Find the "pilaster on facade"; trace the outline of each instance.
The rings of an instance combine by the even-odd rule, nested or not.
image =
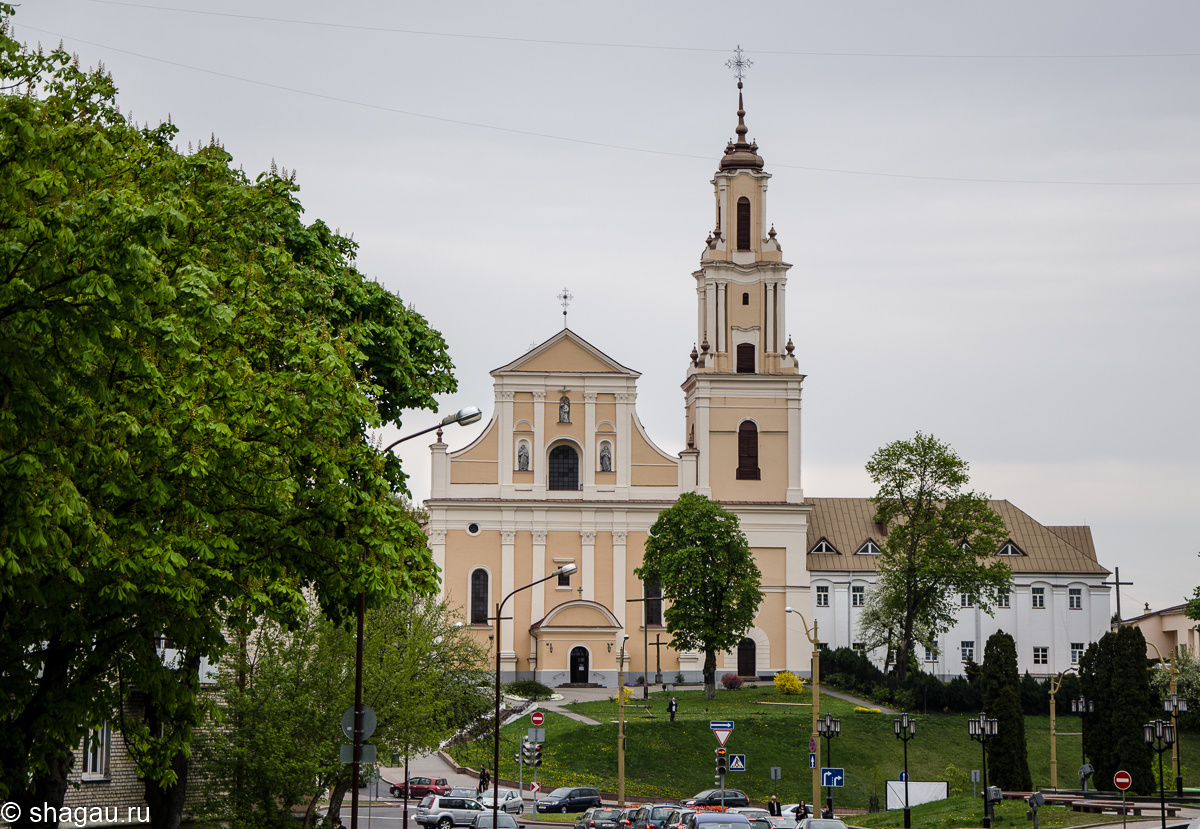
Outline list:
[[[596,565],[595,546],[596,532],[592,530],[580,530],[583,565],[581,569],[582,595],[583,600],[595,601],[595,585]]]
[[[428,534],[428,541],[431,551],[434,563],[440,572],[445,572],[445,551],[446,529],[431,529]]]
[[[613,529],[612,534],[613,604],[613,612],[619,621],[622,628],[626,626],[626,584],[624,575],[627,571],[626,546],[628,533],[624,530]]]
[[[546,549],[548,533],[545,527],[545,516],[544,511],[539,511],[540,515],[534,514],[534,526],[531,531],[532,551],[532,573],[531,580],[536,583],[546,577]],[[540,585],[532,590],[530,623],[540,621],[546,614],[544,587]]]
[[[502,530],[501,535],[501,587],[497,601],[501,597],[509,595],[515,588],[515,530]],[[515,625],[502,625],[497,619],[497,625],[500,632],[500,648],[502,653],[514,653],[514,635]]]

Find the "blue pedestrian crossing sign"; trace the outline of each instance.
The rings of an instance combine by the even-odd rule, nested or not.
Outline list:
[[[745,755],[739,754],[729,754],[728,771],[746,771],[746,764]]]
[[[816,762],[817,758],[815,753],[809,753],[809,769],[816,769]]]
[[[825,787],[843,787],[844,776],[844,769],[840,768],[821,768],[821,785]]]

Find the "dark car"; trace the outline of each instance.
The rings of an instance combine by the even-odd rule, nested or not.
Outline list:
[[[710,789],[703,791],[692,797],[680,801],[680,805],[691,807],[744,807],[749,806],[749,800],[746,794],[740,790],[728,790]]]
[[[669,815],[677,807],[667,804],[647,804],[635,810],[630,818],[630,829],[662,829]]]
[[[676,807],[670,812],[663,825],[663,829],[681,829],[686,826],[687,821],[696,810],[685,807]]]
[[[597,807],[587,810],[575,824],[575,829],[617,829],[622,817],[624,810],[617,808]]]
[[[390,786],[390,792],[393,797],[406,797],[421,800],[428,794],[441,795],[449,794],[451,787],[446,778],[434,778],[418,776],[413,776],[408,779],[406,787],[403,783]]]
[[[554,790],[536,803],[536,811],[541,813],[548,812],[566,813],[571,812],[581,812],[594,807],[598,807],[602,805],[600,794],[596,788],[566,787],[561,787]]]
[[[494,829],[524,829],[524,824],[518,824],[516,819],[511,814],[505,813],[496,814]],[[493,815],[491,811],[486,811],[481,814],[477,815],[471,825],[475,829],[493,829]]]

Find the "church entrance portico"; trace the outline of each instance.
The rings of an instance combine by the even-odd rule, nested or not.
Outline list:
[[[584,684],[589,682],[589,655],[587,651],[584,647],[578,646],[571,650],[570,659],[570,684]]]

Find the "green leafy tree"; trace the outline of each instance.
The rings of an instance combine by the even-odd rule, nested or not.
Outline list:
[[[375,448],[369,434],[409,409],[434,407],[434,395],[455,388],[444,341],[416,312],[353,268],[355,245],[318,222],[304,225],[292,180],[275,172],[249,181],[216,142],[183,155],[174,148],[171,124],[140,128],[119,113],[113,81],[103,70],[84,71],[62,50],[29,52],[7,34],[12,7],[0,3],[0,78],[0,505],[0,713],[0,796],[22,805],[61,804],[73,750],[85,732],[110,717],[134,686],[148,695],[145,719],[124,722],[126,739],[143,773],[154,827],[178,824],[192,731],[204,716],[194,671],[203,655],[217,660],[261,619],[291,622],[307,614],[310,599],[337,621],[363,590],[371,606],[436,589],[437,574],[420,529],[393,496],[405,487],[398,461]],[[161,635],[174,641],[182,659],[165,666],[155,643]]]
[[[665,624],[672,639],[671,645],[678,650],[700,650],[704,652],[703,676],[706,699],[714,699],[716,694],[716,653],[734,649],[754,621],[763,596],[760,586],[761,575],[736,516],[705,496],[694,493],[683,493],[675,504],[661,513],[649,533],[641,566],[634,571],[642,581],[657,581],[661,586],[663,598],[670,603],[664,613]]]
[[[1143,725],[1155,715],[1152,706],[1144,636],[1137,627],[1124,626],[1106,634],[1097,642],[1090,645],[1081,659],[1079,669],[1081,694],[1094,703],[1095,712],[1082,718],[1083,732],[1088,758],[1094,769],[1094,783],[1098,789],[1113,789],[1112,779],[1117,770],[1127,771],[1132,777],[1131,789],[1138,794],[1151,794],[1155,787],[1150,758],[1143,736]]]
[[[1187,602],[1185,613],[1189,619],[1200,621],[1200,586],[1197,586],[1194,590],[1192,599]]]
[[[884,672],[889,672],[894,664],[900,647],[905,618],[905,609],[897,593],[870,588],[867,592],[859,619],[860,634],[867,652],[881,647],[886,648]],[[925,626],[922,619],[917,619],[913,629],[914,642],[935,650],[937,643],[937,635]],[[910,658],[910,667],[914,660]]]
[[[898,608],[901,616],[896,664],[899,680],[906,681],[912,648],[922,631],[932,638],[951,628],[956,618],[955,594],[966,594],[987,613],[1011,582],[1009,566],[992,558],[1006,536],[1006,528],[983,494],[962,491],[968,482],[968,465],[948,445],[920,432],[911,440],[894,442],[876,451],[865,468],[880,489],[872,500],[876,508],[875,520],[887,531],[878,560],[876,590],[885,606]]]
[[[1176,689],[1178,696],[1187,699],[1190,707],[1188,711],[1179,715],[1178,722],[1181,729],[1188,730],[1200,730],[1200,659],[1186,650],[1177,650],[1171,659],[1175,671]],[[1160,700],[1166,698],[1170,692],[1170,669],[1160,664],[1154,667],[1150,675],[1151,689]]]
[[[1032,789],[1032,779],[1028,763],[1024,712],[1022,706],[1021,687],[1015,643],[1012,636],[1002,631],[997,631],[987,639],[982,667],[981,686],[984,710],[998,721],[998,735],[989,748],[988,757],[990,778],[997,786],[1010,791],[1028,791]]]
[[[253,829],[295,825],[289,808],[296,803],[308,804],[304,826],[312,825],[318,800],[328,793],[331,816],[337,816],[351,781],[352,767],[339,762],[339,746],[346,741],[339,725],[343,711],[353,705],[356,636],[312,611],[292,631],[271,623],[256,630],[236,668],[220,678],[221,711],[218,724],[202,733],[197,751],[204,774],[202,798],[205,819]],[[377,728],[369,741],[386,762],[433,750],[454,731],[488,713],[490,700],[478,687],[486,677],[486,654],[437,600],[424,598],[389,604],[368,612],[365,626],[363,699],[377,714]]]

